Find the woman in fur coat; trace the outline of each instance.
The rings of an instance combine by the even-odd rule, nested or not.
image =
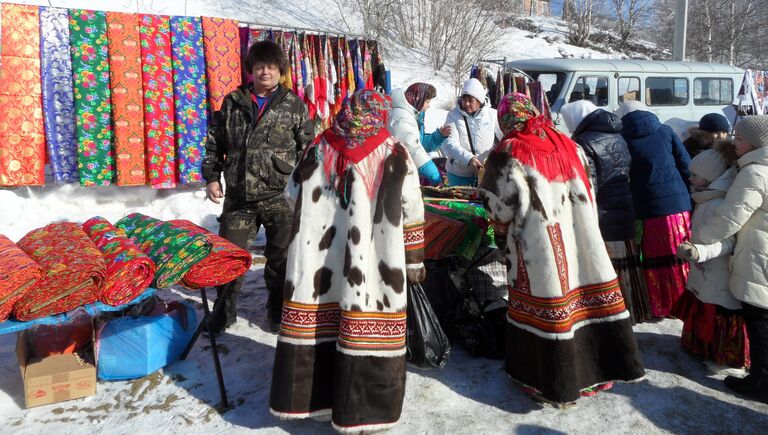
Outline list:
[[[294,209],[292,236],[289,249],[282,319],[276,350],[270,401],[271,413],[285,419],[331,416],[333,427],[342,432],[357,432],[387,428],[398,422],[403,404],[405,381],[406,283],[423,281],[424,212],[416,168],[405,147],[390,136],[385,126],[390,107],[389,98],[375,91],[362,89],[347,100],[331,128],[320,134],[307,149],[292,175],[285,192]]]
[[[497,243],[506,244],[505,253],[508,270],[509,304],[507,315],[506,370],[533,398],[563,405],[611,385],[611,381],[633,381],[645,376],[637,345],[616,275],[601,238],[595,202],[586,168],[586,160],[574,142],[553,128],[525,95],[515,93],[504,96],[499,106],[499,123],[506,136],[489,156],[480,188],[484,203],[497,231]]]

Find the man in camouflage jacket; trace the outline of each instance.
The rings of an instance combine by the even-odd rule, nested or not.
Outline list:
[[[287,61],[281,47],[269,41],[262,41],[251,46],[246,61],[246,67],[253,71],[254,83],[242,86],[225,97],[220,110],[215,113],[208,133],[205,158],[202,165],[202,174],[207,183],[206,192],[208,198],[217,204],[224,197],[223,211],[219,219],[221,236],[246,249],[252,245],[260,226],[264,227],[266,238],[264,280],[269,293],[267,307],[272,329],[279,321],[282,309],[282,294],[292,217],[283,195],[288,178],[304,147],[312,140],[314,127],[309,119],[306,106],[288,89],[278,84],[287,67]],[[236,320],[235,300],[242,285],[241,278],[218,288],[217,305],[225,304],[214,319],[209,332],[220,333]],[[226,189],[224,196],[220,179],[223,172]]]

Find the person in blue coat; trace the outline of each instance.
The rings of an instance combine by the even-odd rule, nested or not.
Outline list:
[[[676,246],[690,238],[690,218],[691,202],[688,183],[690,158],[683,144],[671,128],[663,124],[642,102],[631,101],[623,103],[616,114],[621,114],[622,128],[621,133],[628,145],[632,160],[630,168],[630,185],[636,218],[642,221],[641,249],[643,256],[643,264],[652,312],[655,317],[669,317],[671,309],[684,290],[688,272],[688,264],[675,257]]]

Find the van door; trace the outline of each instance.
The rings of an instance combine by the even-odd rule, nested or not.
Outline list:
[[[594,74],[596,75],[580,75],[574,80],[571,88],[567,94],[567,102],[571,102],[581,100],[586,100],[590,101],[598,107],[604,107],[609,105],[609,79],[608,75]]]

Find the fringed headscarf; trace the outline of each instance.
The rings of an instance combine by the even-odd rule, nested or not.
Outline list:
[[[498,148],[507,152],[521,163],[534,169],[550,181],[565,182],[577,177],[581,179],[586,187],[590,186],[584,163],[578,153],[576,144],[565,135],[554,129],[549,119],[541,115],[527,96],[519,93],[511,93],[504,96],[498,106],[498,117],[500,128],[504,134],[504,138]]]
[[[408,87],[405,92],[405,97],[409,104],[418,112],[422,111],[424,103],[436,96],[436,89],[431,84],[417,82]]]
[[[364,89],[356,92],[344,101],[341,110],[337,115],[332,126],[321,134],[315,141],[322,146],[324,171],[342,197],[347,193],[348,171],[353,169],[358,173],[367,189],[370,198],[377,188],[381,178],[381,166],[387,152],[390,134],[386,127],[391,104],[389,97],[371,89]],[[364,159],[366,164],[360,164]]]

